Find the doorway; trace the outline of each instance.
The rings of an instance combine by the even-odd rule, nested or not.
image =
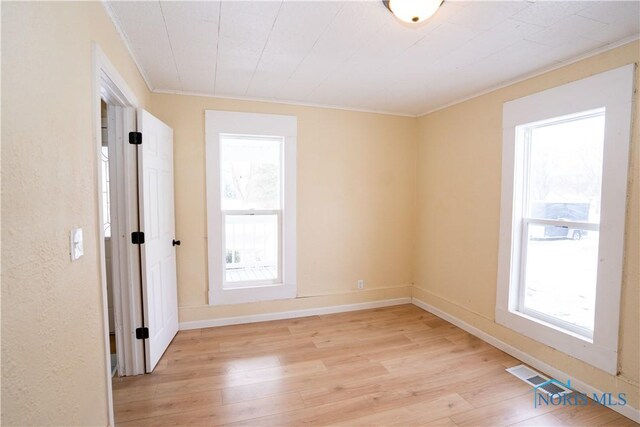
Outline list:
[[[136,110],[133,103],[123,94],[122,90],[109,75],[103,72],[100,81],[100,141],[98,158],[100,213],[100,231],[102,239],[101,262],[103,269],[103,281],[105,288],[107,337],[108,363],[112,375],[125,376],[143,374],[145,370],[144,344],[136,336],[136,329],[144,325],[142,313],[142,301],[139,247],[132,245],[130,239],[131,233],[140,229],[138,208],[137,155],[136,147],[129,144],[129,133],[136,131]]]
[[[98,46],[94,43],[94,77],[96,169],[96,190],[98,197],[98,219],[97,223],[98,251],[100,261],[109,419],[113,426],[112,377],[137,375],[152,371],[178,330],[177,282],[176,273],[176,249],[180,244],[175,235],[175,221],[173,177],[173,129],[146,111],[138,108],[138,103],[130,90]]]

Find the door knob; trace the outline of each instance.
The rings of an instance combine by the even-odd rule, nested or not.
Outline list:
[[[175,238],[172,242],[172,245],[175,246],[180,246],[181,242],[180,240],[175,240]]]

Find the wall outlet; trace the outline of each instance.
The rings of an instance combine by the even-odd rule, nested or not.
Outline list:
[[[361,279],[357,281],[357,289],[361,290],[364,289],[364,280]]]

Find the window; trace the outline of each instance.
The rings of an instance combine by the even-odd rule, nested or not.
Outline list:
[[[208,231],[210,304],[215,305],[295,297],[296,268],[295,245],[295,151],[297,126],[295,117],[231,112],[206,111]]]
[[[523,177],[522,220],[521,274],[519,284],[519,311],[589,338],[593,335],[595,296],[598,262],[598,252],[605,111],[601,109],[515,127],[524,145],[522,167],[515,173]]]
[[[281,268],[281,195],[280,186],[282,174],[282,137],[249,136],[222,134],[220,138],[220,167],[221,197],[224,237],[225,273],[223,277],[223,288],[280,283]]]
[[[616,373],[620,291],[622,276],[623,247],[633,74],[634,66],[627,66],[506,103],[503,113],[503,172],[498,289],[496,311],[497,322],[611,373]]]

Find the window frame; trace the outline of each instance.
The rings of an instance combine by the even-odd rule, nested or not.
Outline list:
[[[208,295],[209,305],[221,305],[295,298],[297,288],[296,245],[296,175],[297,118],[293,116],[206,110],[205,116],[206,164],[207,234],[209,290]],[[282,139],[282,147],[280,208],[264,210],[222,210],[221,195],[221,151],[220,136],[236,136],[275,137]],[[268,214],[277,214],[279,227],[279,259],[278,280],[271,281],[239,282],[237,286],[230,285],[226,280],[225,219],[227,215],[248,214]]]
[[[503,108],[503,137],[502,182],[497,294],[495,315],[497,323],[572,356],[614,375],[617,371],[617,361],[624,236],[632,104],[635,64],[625,66],[504,103]],[[525,176],[516,172],[524,170],[524,126],[602,108],[605,110],[605,127],[602,180],[599,256],[596,290],[595,323],[592,338],[563,327],[523,313],[520,309],[520,285],[522,270],[521,260],[525,225],[523,193]]]

